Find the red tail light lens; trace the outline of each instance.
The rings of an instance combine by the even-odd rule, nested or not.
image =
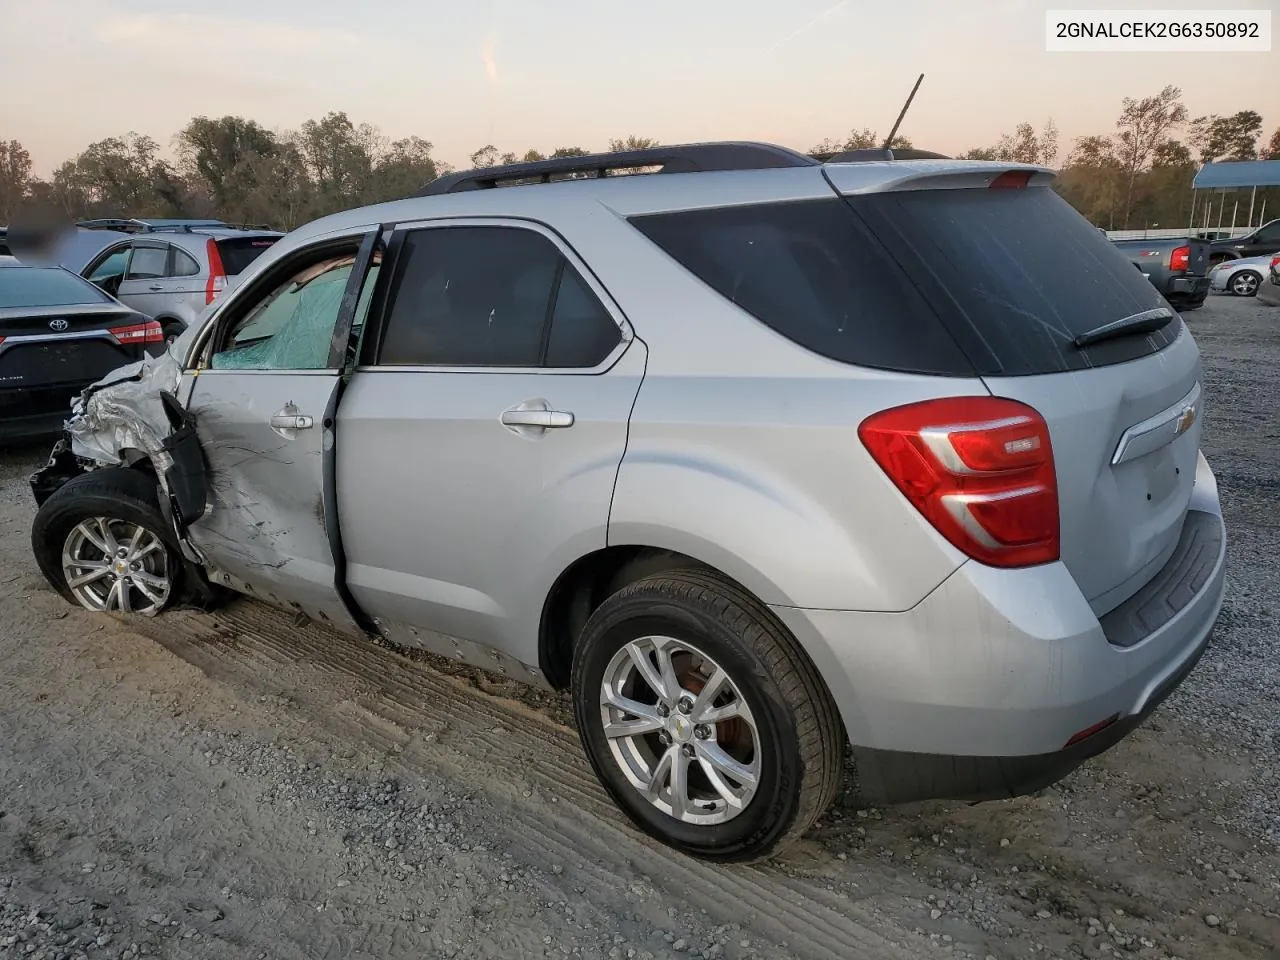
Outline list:
[[[145,323],[112,328],[108,331],[120,344],[137,344],[160,343],[165,342],[165,336],[161,324],[154,320],[150,320]]]
[[[1272,270],[1276,270],[1280,265],[1280,254],[1272,258],[1269,265]]]
[[[216,296],[225,286],[226,275],[221,259],[217,243],[214,239],[208,239],[206,245],[206,251],[209,264],[209,276],[206,283],[206,305],[212,303]]]
[[[1060,554],[1060,529],[1055,467],[1047,425],[1035,409],[1011,400],[989,397],[963,397],[927,401],[883,411],[863,421],[858,436],[879,465],[913,505],[948,541],[972,558],[997,567],[1020,567],[1056,561]]]
[[[996,176],[988,187],[992,189],[1018,189],[1025,188],[1028,184],[1032,175],[1030,171],[1007,171]]]
[[[1190,249],[1188,246],[1180,246],[1173,250],[1170,257],[1170,269],[1173,271],[1185,271],[1189,269]]]

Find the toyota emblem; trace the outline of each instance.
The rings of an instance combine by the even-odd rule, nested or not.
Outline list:
[[[64,331],[68,328],[69,324],[67,320],[62,318],[57,318],[50,321],[49,324],[50,329],[56,332],[60,332]]]

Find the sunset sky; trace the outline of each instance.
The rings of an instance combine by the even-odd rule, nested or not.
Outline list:
[[[1263,114],[1267,137],[1280,123],[1280,52],[1241,54],[1063,54],[1044,51],[1044,12],[1050,8],[1193,8],[1209,4],[1026,2],[1022,0],[790,0],[657,0],[627,4],[595,0],[389,0],[363,6],[336,0],[223,0],[201,4],[154,0],[0,0],[4,64],[0,138],[21,140],[42,176],[94,140],[133,130],[154,137],[169,153],[172,135],[193,115],[242,114],[281,131],[335,109],[376,125],[390,138],[419,135],[435,143],[437,156],[459,166],[485,142],[511,152],[574,145],[601,149],[610,137],[649,136],[667,143],[713,139],[765,139],[801,148],[865,125],[886,133],[918,72],[927,77],[902,131],[918,145],[950,154],[990,143],[1019,122],[1054,120],[1061,132],[1062,158],[1074,137],[1112,131],[1122,97],[1152,95],[1167,83],[1180,86],[1191,115],[1253,109]],[[1230,8],[1277,9],[1277,0],[1229,0]]]

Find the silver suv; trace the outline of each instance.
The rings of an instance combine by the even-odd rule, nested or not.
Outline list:
[[[174,339],[196,320],[234,278],[284,234],[262,228],[246,229],[215,221],[153,220],[98,220],[79,223],[81,238],[70,244],[63,262],[128,306],[159,321],[169,339]],[[85,254],[74,264],[65,263],[70,251],[97,246],[97,253]]]
[[[726,861],[760,857],[800,834],[825,811],[840,784],[847,743],[864,801],[1002,798],[1043,788],[1132,731],[1198,662],[1223,599],[1225,535],[1214,477],[1201,452],[1201,356],[1187,327],[1129,262],[1051,189],[1052,172],[1022,165],[854,154],[825,163],[767,144],[710,144],[519,165],[448,175],[413,198],[329,216],[287,235],[162,360],[123,370],[84,396],[48,467],[35,477],[34,551],[51,584],[84,608],[154,613],[214,583],[296,610],[338,629],[371,634],[571,692],[584,749],[606,789],[642,830],[690,854]],[[660,170],[654,175],[604,176],[615,168]]]

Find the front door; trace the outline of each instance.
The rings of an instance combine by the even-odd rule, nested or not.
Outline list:
[[[336,578],[337,527],[332,498],[334,419],[347,343],[368,304],[361,289],[371,289],[376,265],[375,232],[331,240],[298,253],[254,281],[220,311],[209,341],[201,348],[188,402],[209,470],[209,510],[190,527],[189,537],[204,555],[215,580],[344,629],[357,629]]]

